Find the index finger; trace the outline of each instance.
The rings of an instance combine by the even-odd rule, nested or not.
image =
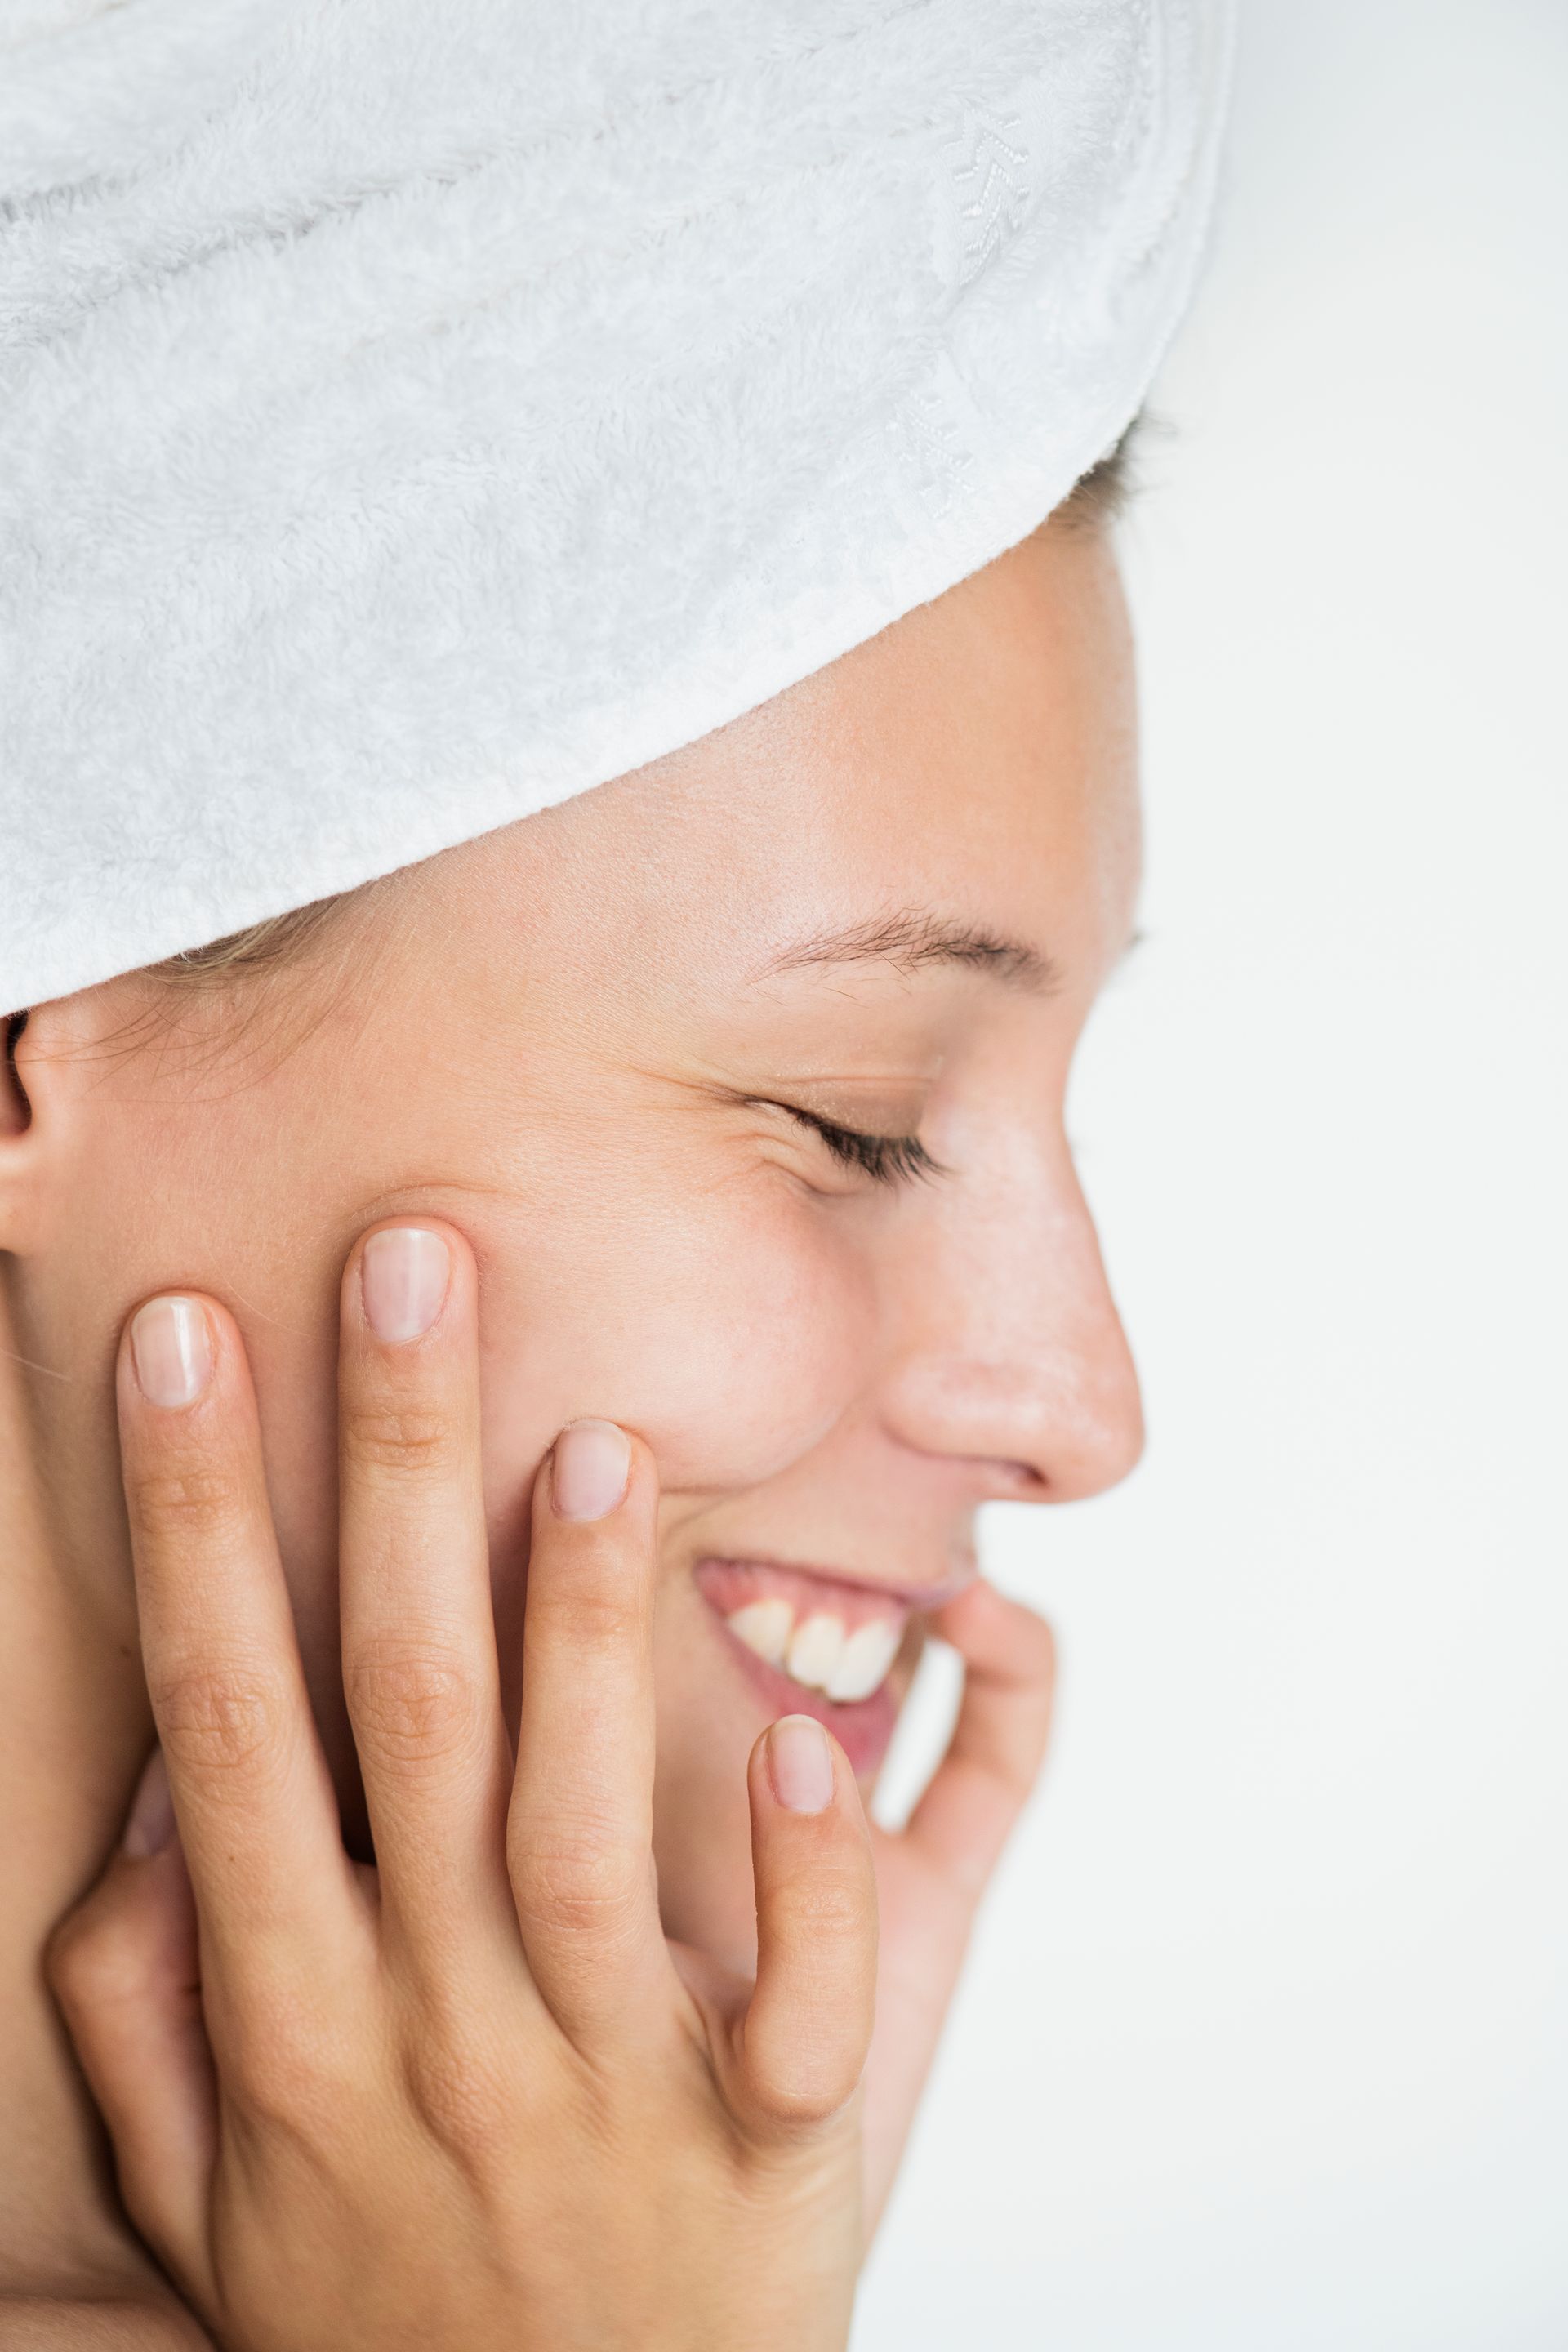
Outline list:
[[[226,1982],[259,1980],[268,1958],[312,1968],[322,1948],[321,1906],[343,1916],[358,1908],[329,1776],[312,1720],[266,1490],[255,1400],[242,1341],[231,1317],[212,1299],[177,1293],[148,1300],[129,1321],[119,1350],[117,1394],[144,1670],[202,1925],[203,1948]]]

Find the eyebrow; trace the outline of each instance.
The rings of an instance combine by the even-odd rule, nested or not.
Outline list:
[[[907,974],[932,966],[954,965],[985,971],[1007,984],[1045,993],[1060,984],[1061,971],[1049,956],[1027,944],[926,912],[907,911],[813,938],[787,948],[763,966],[764,974],[842,963],[882,961]]]

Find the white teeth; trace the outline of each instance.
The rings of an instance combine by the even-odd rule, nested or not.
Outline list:
[[[848,1633],[841,1617],[827,1612],[814,1612],[796,1624],[791,1603],[778,1596],[750,1602],[725,1618],[729,1629],[744,1646],[799,1684],[819,1691],[837,1702],[849,1704],[868,1698],[882,1683],[901,1643],[905,1617],[874,1619]]]
[[[725,1620],[730,1631],[749,1649],[776,1668],[784,1664],[794,1624],[794,1612],[788,1601],[781,1598],[759,1600],[740,1609]]]
[[[808,1686],[825,1690],[840,1659],[846,1638],[842,1619],[831,1614],[815,1613],[805,1618],[795,1631],[787,1654],[787,1670],[792,1677]]]
[[[904,1628],[897,1620],[878,1620],[866,1623],[847,1637],[826,1688],[828,1698],[848,1704],[868,1698],[884,1680],[900,1646]]]

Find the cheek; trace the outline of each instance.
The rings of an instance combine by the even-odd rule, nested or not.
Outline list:
[[[480,1262],[486,1403],[485,1453],[496,1501],[529,1474],[564,1421],[585,1413],[615,1419],[638,1431],[655,1450],[666,1491],[711,1491],[749,1486],[772,1477],[818,1444],[853,1400],[870,1351],[873,1294],[868,1266],[847,1230],[824,1205],[770,1182],[743,1195],[738,1187],[639,1213],[629,1230],[616,1216],[586,1222],[569,1244],[557,1216],[542,1218],[529,1244],[514,1234],[473,1234]]]

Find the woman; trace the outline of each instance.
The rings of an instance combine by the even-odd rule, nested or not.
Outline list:
[[[628,2014],[622,1948],[684,1947],[680,2013],[704,2050],[704,2121],[670,2126],[685,2194],[657,2198],[649,2160],[570,2204],[570,2277],[528,2283],[548,2341],[621,2341],[640,2294],[676,2296],[669,2341],[731,2341],[736,2274],[754,2284],[746,2341],[841,2342],[858,2241],[859,2105],[851,2095],[864,2046],[869,1894],[851,1781],[869,1783],[933,1622],[972,1666],[960,1731],[904,1841],[878,1858],[884,1939],[866,2090],[867,2218],[875,2221],[961,1956],[970,1913],[1045,1737],[1049,1643],[974,1574],[973,1517],[992,1496],[1047,1501],[1095,1492],[1130,1466],[1139,1444],[1136,1385],[1061,1129],[1070,1055],[1097,990],[1128,939],[1138,858],[1130,651],[1113,561],[1085,462],[1124,430],[1189,278],[1207,166],[1206,50],[1150,60],[1146,12],[997,11],[994,59],[969,59],[973,13],[853,26],[889,123],[860,121],[862,76],[845,148],[886,204],[938,145],[935,370],[911,390],[888,354],[933,348],[933,315],[910,316],[908,282],[822,366],[831,407],[852,383],[874,442],[846,427],[841,471],[820,466],[781,509],[776,468],[744,451],[673,556],[658,498],[608,562],[595,485],[614,489],[626,447],[593,441],[549,403],[477,476],[502,499],[541,436],[577,453],[559,477],[546,466],[528,565],[450,566],[468,477],[428,482],[400,443],[350,465],[362,431],[369,314],[421,208],[447,202],[423,180],[300,249],[300,311],[265,305],[261,338],[155,417],[154,488],[117,541],[112,499],[76,526],[126,457],[65,454],[34,378],[13,410],[43,453],[30,519],[47,586],[26,608],[37,657],[14,708],[12,773],[68,755],[83,782],[63,820],[20,790],[0,1225],[35,1486],[13,1656],[35,1660],[8,1780],[29,1828],[12,1961],[17,2282],[38,2303],[147,2276],[97,2186],[85,2120],[39,1998],[21,1996],[58,1916],[100,1864],[149,1731],[142,1634],[200,1911],[203,2051],[191,2017],[189,1906],[156,1774],[132,1819],[130,1861],[57,1951],[57,1976],[137,2218],[220,2343],[348,2341],[343,2304],[291,2321],[266,2294],[282,2274],[368,2295],[363,2239],[156,2119],[197,2114],[210,2033],[227,2116],[237,2018],[313,2009],[244,1924],[290,1916],[333,1866],[322,1856],[324,1789],[363,1869],[373,1853],[419,1948],[494,1906],[500,1751],[490,1722],[480,1830],[453,1829],[450,1877],[393,1862],[440,1854],[437,1805],[416,1835],[389,1794],[387,1707],[414,1738],[421,1787],[443,1744],[432,1611],[493,1595],[495,1703],[520,1745],[512,1847],[528,1969],[564,2032],[576,1979],[538,1926],[584,1915],[560,1885],[563,1807],[628,1872],[616,1900],[638,1914],[589,1973],[600,2021]],[[789,138],[822,121],[824,50],[795,27],[788,63],[759,89],[729,51],[689,75],[691,26],[664,26],[653,81],[680,57],[678,152],[723,161],[710,91],[727,73],[749,250],[805,254],[781,301],[776,272],[734,274],[735,223],[705,186],[729,302],[645,310],[647,274],[667,267],[670,231],[616,284],[641,411],[614,385],[625,443],[683,446],[693,382],[750,368],[760,382],[820,352],[823,319],[862,324],[852,292],[888,217],[861,219],[865,185],[782,171]],[[616,1667],[548,1631],[575,1538],[561,1521],[622,1528],[587,1548],[607,1589],[650,1593],[658,1916],[648,1916],[639,1642]],[[287,1596],[301,1668],[288,1802],[269,1823],[264,1773],[223,1835],[191,1748],[245,1754],[230,1735],[256,1669],[288,1679]],[[279,89],[319,116],[324,74],[348,115],[386,26],[319,55],[246,23],[229,155]],[[1005,341],[1030,271],[1058,267],[1086,318],[1057,410],[1037,424],[1039,328]],[[430,367],[478,426],[492,425],[493,307],[455,355],[434,330],[387,364],[399,396]],[[666,117],[626,100],[602,27],[567,62],[610,99],[611,147],[657,158]],[[689,2153],[738,2130],[772,2219],[744,2252],[745,2229]],[[121,316],[52,327],[90,414]],[[104,1949],[149,1953],[137,2013],[163,2043],[116,2035]],[[444,2278],[471,2277],[413,2158],[396,2176]],[[209,352],[231,331],[242,285],[170,281]],[[340,373],[298,392],[329,290],[344,310]],[[254,502],[203,508],[216,432],[223,479],[258,435]],[[370,1401],[356,1382],[439,1360],[451,1386]],[[123,294],[156,241],[108,205]],[[125,562],[147,528],[214,592]],[[1038,167],[1075,121],[1084,184],[1065,189]],[[409,2231],[374,2265],[406,2326]],[[188,21],[205,105],[234,61]],[[517,314],[535,339],[561,326],[559,276]],[[497,715],[539,749],[497,782]],[[581,1513],[575,1449],[621,1466]],[[352,659],[322,661],[320,619],[352,618]],[[671,2217],[624,2265],[628,2208]],[[556,2182],[581,2160],[584,2118],[560,2122]],[[427,2049],[441,1972],[426,1966],[415,2009]],[[475,17],[515,76],[515,26]],[[151,185],[189,197],[190,147]],[[114,844],[166,888],[127,891]],[[821,1916],[792,1947],[787,1889]],[[956,58],[977,93],[942,119]],[[335,2051],[353,2000],[320,1995]],[[220,1693],[193,1737],[181,1692]],[[469,1692],[480,1649],[461,1648],[456,1686]],[[694,317],[710,346],[679,377]]]

